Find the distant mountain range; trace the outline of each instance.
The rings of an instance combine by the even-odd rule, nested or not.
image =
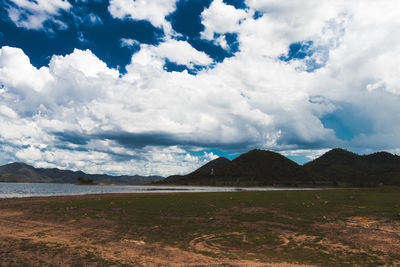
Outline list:
[[[255,186],[269,186],[273,185],[288,186],[376,186],[381,184],[388,185],[400,185],[400,157],[386,152],[378,152],[373,154],[361,156],[351,152],[341,149],[333,149],[320,157],[302,166],[296,163],[276,152],[261,150],[252,150],[231,161],[222,157],[214,160],[206,164],[193,172],[186,175],[174,175],[153,183],[158,184],[205,185]]]
[[[55,168],[36,168],[23,163],[11,163],[0,167],[0,182],[29,182],[70,183],[78,183],[78,177],[91,178],[95,183],[118,184],[165,184],[188,185],[233,186],[270,186],[274,185],[285,186],[357,186],[400,185],[400,156],[394,155],[387,152],[379,152],[368,155],[358,155],[343,149],[336,148],[331,150],[320,157],[303,165],[298,164],[276,152],[261,150],[252,150],[231,161],[223,157],[211,161],[191,173],[184,175],[175,175],[165,178],[158,176],[112,176],[104,174],[87,174],[81,171],[62,170]]]
[[[78,177],[91,178],[95,183],[116,184],[148,184],[163,179],[163,177],[157,176],[141,176],[137,175],[131,176],[112,176],[104,174],[87,174],[81,171],[77,171],[63,170],[55,168],[36,168],[24,163],[12,163],[0,166],[0,182],[21,182],[32,183],[36,182],[43,183],[70,183],[74,184],[78,182]]]

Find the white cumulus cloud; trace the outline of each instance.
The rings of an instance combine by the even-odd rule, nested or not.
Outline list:
[[[144,65],[155,64],[150,61],[157,61],[158,58],[162,60],[167,59],[177,64],[184,65],[188,65],[190,68],[194,65],[201,65],[206,66],[212,64],[212,59],[205,53],[197,50],[191,46],[188,42],[184,41],[180,41],[172,39],[169,39],[157,46],[149,45],[142,45],[141,49],[138,53],[133,56],[132,61],[135,64],[142,64]]]
[[[250,16],[244,10],[238,9],[230,5],[225,4],[222,0],[214,0],[211,4],[209,8],[204,10],[201,14],[202,23],[205,28],[201,34],[202,38],[210,40],[214,40],[214,34],[217,33],[221,34],[228,33],[232,33],[237,31],[239,27],[239,23],[247,17]]]
[[[111,15],[115,18],[123,19],[144,20],[148,20],[153,26],[163,28],[165,33],[170,33],[172,29],[170,23],[166,21],[165,17],[169,14],[175,10],[175,5],[178,0],[111,0],[108,9]]]
[[[28,88],[35,91],[40,91],[44,89],[45,85],[53,79],[47,68],[43,67],[43,68],[38,69],[32,66],[28,57],[24,53],[21,49],[10,47],[4,46],[0,51],[0,79],[8,81],[8,86],[13,90],[20,91],[21,95]]]
[[[70,9],[71,5],[68,1],[64,0],[38,0],[34,1],[24,0],[10,0],[10,2],[7,6],[8,15],[13,22],[19,27],[23,27],[29,29],[34,29],[36,30],[44,28],[43,24],[47,21],[51,21],[56,24],[58,24],[58,27],[62,28],[67,27],[61,20],[57,19],[61,11],[66,11]]]
[[[214,4],[230,9],[236,17],[230,25],[212,24],[215,18],[203,16],[203,22],[210,21],[205,31],[221,33],[233,31],[237,32],[240,49],[235,55],[217,64],[206,54],[193,48],[188,42],[166,38],[158,45],[141,44],[139,52],[134,54],[125,74],[121,75],[117,70],[110,68],[89,50],[75,50],[69,55],[52,57],[49,65],[38,70],[20,48],[1,47],[0,54],[0,156],[6,160],[23,160],[38,166],[56,166],[95,172],[106,172],[116,174],[160,174],[164,175],[188,172],[216,156],[208,152],[198,157],[190,152],[208,148],[242,152],[254,147],[277,150],[288,155],[314,157],[334,145],[366,151],[375,150],[400,151],[400,116],[400,91],[396,65],[400,58],[400,19],[397,2],[391,1],[306,1],[300,8],[296,1],[249,1],[245,14],[263,13],[262,17],[247,16],[238,24],[240,11],[234,10],[217,0],[209,7],[210,15]],[[301,59],[294,59],[286,62],[279,59],[280,55],[287,55],[290,44],[310,40],[314,54]],[[191,67],[197,65],[208,66],[194,75],[187,72],[168,72],[163,67],[166,60]],[[337,129],[330,129],[323,119],[330,114],[339,125],[348,127],[352,135],[342,140]],[[311,59],[322,62],[318,69],[309,72],[305,66]],[[157,25],[163,25],[164,16],[173,9],[166,8]]]
[[[84,50],[75,49],[73,53],[69,55],[63,56],[55,56],[51,59],[50,66],[52,70],[56,73],[64,74],[70,71],[78,72],[82,74],[87,77],[98,77],[102,75],[109,75],[117,78],[119,74],[116,70],[108,68],[106,64],[102,61],[97,58],[90,50],[82,51]]]

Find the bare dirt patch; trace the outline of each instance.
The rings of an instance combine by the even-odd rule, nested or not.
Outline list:
[[[319,223],[315,225],[316,229],[323,230],[327,235],[327,237],[319,241],[320,244],[326,247],[331,251],[340,251],[346,253],[361,253],[371,255],[380,259],[384,263],[390,265],[400,265],[400,260],[393,260],[388,264],[387,259],[394,255],[400,255],[400,222],[386,219],[379,219],[371,217],[364,217],[358,216],[349,218],[347,220],[336,222]]]
[[[124,239],[116,241],[112,241],[113,232],[112,228],[107,228],[108,222],[88,218],[81,222],[57,223],[26,218],[23,212],[11,211],[3,209],[0,212],[0,257],[2,261],[1,266],[28,264],[32,266],[45,266],[54,265],[71,266],[78,264],[108,266],[130,265],[135,266],[265,266],[278,266],[274,263],[261,262],[223,257],[213,257],[172,247],[161,245],[157,243],[147,243],[142,240]],[[190,245],[197,251],[202,252],[206,251],[220,252],[219,256],[228,255],[232,252],[224,252],[223,248],[212,243],[219,239],[211,235],[193,240]],[[280,266],[297,266],[284,263]],[[96,225],[96,232],[91,228]],[[241,233],[231,233],[236,236]],[[83,226],[90,225],[90,227]]]
[[[231,233],[225,233],[222,235],[211,234],[207,235],[203,235],[199,237],[194,238],[189,244],[195,251],[206,252],[208,252],[217,255],[222,255],[233,254],[231,253],[236,251],[234,251],[230,250],[228,254],[227,252],[221,244],[221,241],[227,238],[231,237],[239,239],[242,242],[247,242],[247,238],[245,234],[243,233],[233,232]]]

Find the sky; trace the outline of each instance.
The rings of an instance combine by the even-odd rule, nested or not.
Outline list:
[[[396,0],[339,0],[335,1],[303,0],[67,0],[0,0],[0,164],[18,161],[38,167],[80,170],[90,173],[105,173],[115,175],[167,175],[187,173],[220,155],[232,159],[254,148],[277,151],[301,164],[319,156],[332,148],[339,147],[362,154],[378,151],[400,152],[400,2]]]

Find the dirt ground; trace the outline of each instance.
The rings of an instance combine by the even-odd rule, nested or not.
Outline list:
[[[0,203],[0,266],[127,266],[255,266],[281,266],[285,267],[300,266],[311,266],[298,264],[284,263],[262,262],[247,260],[230,259],[228,251],[220,251],[227,257],[217,257],[207,256],[197,252],[203,252],[209,248],[197,239],[190,243],[191,247],[186,250],[168,246],[163,246],[158,243],[147,243],[141,240],[125,239],[112,242],[113,228],[114,222],[110,221],[88,220],[78,223],[74,220],[61,224],[33,218],[31,214],[7,208],[9,203],[16,202],[20,204],[35,202],[47,202],[47,198],[3,200]],[[84,199],[88,196],[78,196],[78,198]],[[97,229],[93,234],[93,227]]]
[[[273,263],[244,260],[232,260],[228,258],[216,258],[205,256],[201,254],[167,246],[162,246],[156,243],[149,244],[139,240],[124,239],[119,242],[112,242],[102,243],[97,239],[84,235],[89,230],[82,227],[77,227],[72,224],[56,224],[44,221],[33,221],[29,218],[25,218],[24,214],[20,212],[1,210],[0,219],[0,255],[2,259],[1,266],[19,265],[22,258],[30,266],[54,265],[59,266],[74,266],[74,257],[84,259],[88,254],[92,254],[96,257],[103,259],[105,264],[116,265],[153,266],[274,266],[307,266],[285,263]],[[197,240],[190,244],[196,250],[201,251],[212,249]],[[110,230],[104,229],[98,235],[103,237],[111,234]],[[97,264],[95,260],[92,265],[102,265],[102,261]],[[61,253],[54,253],[59,249]],[[90,264],[90,258],[86,263]]]
[[[235,258],[235,251],[221,245],[223,237],[213,234],[201,235],[191,240],[186,249],[163,245],[157,242],[150,243],[140,240],[125,238],[117,239],[113,238],[115,230],[115,221],[87,218],[78,222],[72,218],[68,221],[62,223],[33,216],[31,212],[23,212],[9,204],[29,205],[35,202],[48,201],[48,198],[0,200],[0,266],[132,266],[307,266],[313,266],[282,262],[278,263],[245,259]],[[381,257],[382,265],[400,265],[400,261],[393,261],[389,264],[385,261],[386,255],[400,255],[400,221],[385,221],[369,217],[352,217],[344,221],[329,220],[325,223],[315,223],[313,226],[316,232],[324,233],[324,237],[301,233],[296,231],[296,227],[262,220],[251,222],[243,222],[242,226],[256,229],[260,231],[273,231],[278,233],[282,242],[278,245],[270,248],[278,253],[286,249],[320,245],[322,252],[328,254],[337,253],[346,254],[363,254],[370,255],[372,250],[374,257]],[[238,232],[231,232],[226,234],[232,236],[241,242],[248,243],[246,234]],[[262,207],[244,208],[243,213],[270,211]],[[216,220],[229,220],[229,216],[223,213]]]

